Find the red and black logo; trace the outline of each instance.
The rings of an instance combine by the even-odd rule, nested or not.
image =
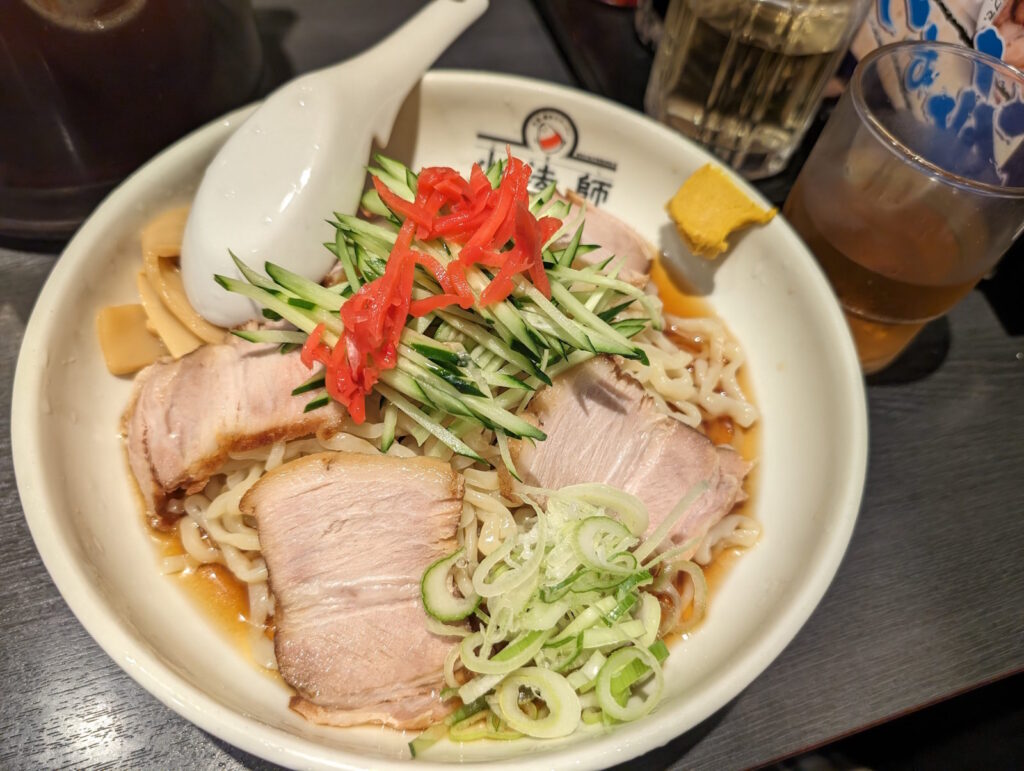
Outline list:
[[[578,133],[575,125],[569,116],[559,111],[546,108],[532,112],[523,123],[523,141],[530,147],[551,156],[563,155],[571,155],[576,148]]]
[[[482,133],[478,134],[478,139],[532,149],[554,159],[563,158],[577,161],[610,171],[615,171],[618,166],[615,162],[582,153],[578,147],[579,133],[575,123],[570,116],[561,110],[550,107],[542,107],[529,113],[522,124],[521,135],[518,139],[505,138]]]

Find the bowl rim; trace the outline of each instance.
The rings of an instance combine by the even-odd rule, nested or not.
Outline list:
[[[38,398],[43,392],[43,368],[36,364],[56,301],[72,278],[74,254],[96,248],[94,231],[126,209],[134,188],[175,168],[187,159],[202,136],[234,129],[256,106],[255,102],[216,119],[169,146],[126,179],[101,203],[68,244],[39,295],[24,334],[14,378],[11,421],[12,451],[16,480],[26,519],[38,552],[64,600],[92,638],[129,676],[166,706],[205,731],[249,753],[289,767],[358,769],[368,762],[375,768],[406,769],[409,761],[363,756],[295,735],[229,709],[183,679],[155,655],[134,642],[75,556],[75,548],[54,524],[53,514],[36,462],[46,457],[38,435],[34,431]],[[687,732],[719,710],[755,679],[789,644],[817,606],[836,573],[852,535],[862,497],[867,465],[867,405],[856,353],[837,304],[829,318],[829,332],[839,348],[839,360],[846,372],[841,400],[851,408],[845,416],[851,436],[843,484],[834,497],[843,516],[824,545],[783,612],[741,662],[717,676],[695,718],[685,723]],[[474,70],[432,70],[423,77],[426,87],[524,86],[549,96],[592,103],[616,121],[624,121],[688,146],[722,169],[755,201],[770,207],[759,192],[701,148],[653,120],[615,102],[573,88],[531,78]],[[653,713],[637,724],[642,727],[627,743],[620,740],[630,726],[547,752],[491,761],[487,765],[534,765],[594,768],[605,765],[609,743],[628,751],[615,760],[637,757],[681,735],[678,709]],[[834,297],[830,286],[808,250],[779,215],[786,247],[800,253],[818,292]],[[434,768],[461,768],[477,766],[479,762],[452,764],[427,760]]]

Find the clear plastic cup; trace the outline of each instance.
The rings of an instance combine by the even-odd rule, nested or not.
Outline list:
[[[1024,227],[1024,73],[973,49],[948,44],[910,41],[878,48],[862,60],[791,191],[784,208],[786,217],[812,250],[833,285],[850,325],[865,373],[876,372],[891,363],[927,322],[944,314],[989,272]]]

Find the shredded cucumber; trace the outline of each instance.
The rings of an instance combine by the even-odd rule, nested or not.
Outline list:
[[[471,594],[466,597],[457,597],[448,589],[448,579],[450,571],[463,556],[465,549],[459,549],[455,553],[432,564],[425,572],[421,584],[421,594],[425,610],[435,619],[445,622],[457,621],[467,618],[475,611],[480,602],[479,595]]]
[[[344,303],[344,298],[320,285],[271,262],[267,262],[264,267],[268,275],[280,286],[290,291],[298,297],[312,303],[327,311],[338,311]]]
[[[317,374],[291,391],[292,395],[297,395],[322,388],[324,387],[325,381],[322,374]]]
[[[556,191],[556,184],[553,180],[543,189],[530,197],[529,208],[532,213],[538,215],[544,207],[552,198]]]
[[[259,329],[257,330],[238,329],[232,330],[232,334],[247,341],[255,343],[292,344],[302,345],[305,341],[307,336],[302,332],[291,330]]]
[[[374,390],[384,398],[384,451],[395,441],[395,431],[413,425],[418,443],[429,433],[450,450],[486,463],[462,438],[481,428],[493,431],[502,464],[517,479],[508,440],[527,438],[543,442],[544,432],[518,416],[537,387],[551,384],[554,376],[570,366],[602,353],[646,361],[644,351],[629,340],[643,329],[663,324],[659,304],[641,290],[618,278],[614,269],[603,273],[604,266],[583,266],[576,258],[597,247],[582,242],[584,210],[569,223],[570,204],[556,197],[553,183],[528,199],[534,215],[563,218],[563,224],[542,248],[550,288],[550,299],[522,276],[516,277],[514,293],[506,300],[483,307],[447,306],[406,323],[396,369],[383,376]],[[375,188],[369,188],[362,198],[362,207],[379,218],[372,221],[336,212],[331,222],[336,231],[334,240],[324,245],[337,257],[343,280],[327,288],[272,263],[265,264],[265,276],[231,255],[243,279],[216,277],[221,286],[258,302],[267,318],[286,320],[297,329],[237,331],[238,336],[257,342],[273,342],[288,346],[301,345],[318,324],[324,325],[323,343],[334,348],[346,334],[339,312],[354,292],[383,275],[403,218],[387,207]],[[369,173],[407,202],[415,199],[419,177],[399,161],[377,153]],[[412,244],[444,267],[458,258],[460,246],[442,239]],[[414,273],[413,298],[423,300],[443,291],[433,273],[420,265]],[[494,269],[475,264],[466,270],[466,279],[477,298],[492,280]],[[485,173],[493,188],[499,184],[506,161],[498,160]],[[609,581],[584,576],[576,588],[599,589]],[[314,410],[326,403],[322,394],[307,407]],[[635,305],[643,307],[644,319],[629,310]],[[433,443],[431,453],[445,452]],[[617,569],[629,568],[627,559]]]
[[[304,408],[303,412],[306,413],[319,409],[328,405],[330,401],[329,397],[325,394],[309,402]]]

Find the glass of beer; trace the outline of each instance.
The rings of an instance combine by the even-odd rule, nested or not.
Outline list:
[[[782,171],[820,106],[826,85],[844,59],[850,40],[867,10],[869,0],[671,0],[645,95],[645,112],[704,146],[737,171],[752,180]]]
[[[1024,228],[1024,73],[973,49],[941,43],[907,41],[879,48],[862,60],[785,202],[784,214],[811,249],[834,287],[852,332],[865,374],[875,372],[890,364],[927,322],[944,314],[986,274]]]

